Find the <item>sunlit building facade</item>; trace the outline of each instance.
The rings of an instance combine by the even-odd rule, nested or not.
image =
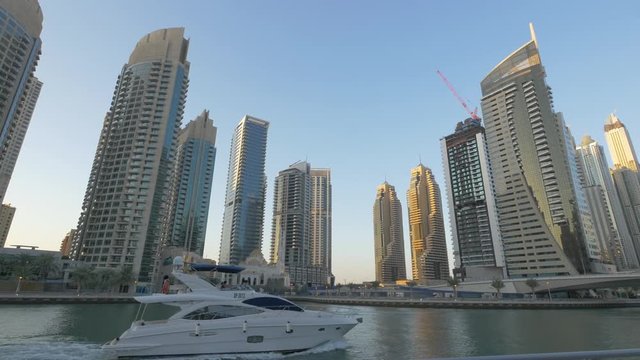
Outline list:
[[[240,122],[235,129],[231,147],[223,219],[219,261],[220,264],[239,264],[251,255],[253,251],[262,247],[262,240],[266,191],[266,182],[265,163],[269,122],[247,115]]]
[[[61,243],[60,250],[61,256],[65,257],[69,257],[71,253],[71,247],[76,231],[75,229],[72,229],[67,232]]]
[[[181,125],[189,80],[188,75],[190,65],[187,59],[189,41],[184,39],[184,28],[169,28],[155,31],[144,36],[137,44],[118,77],[111,106],[105,117],[88,183],[71,254],[72,258],[93,267],[130,267],[139,283],[150,283],[152,279],[160,242],[163,221],[166,215],[170,186],[170,177],[173,167],[178,134]]]
[[[213,120],[209,117],[209,113],[206,109],[202,114],[188,124],[180,132],[178,139],[177,153],[173,173],[167,218],[164,225],[162,245],[181,248],[188,253],[194,253],[203,257],[214,169],[216,153],[215,145],[217,129],[213,124]]]
[[[486,145],[481,120],[469,118],[457,124],[455,132],[441,139],[441,144],[449,212],[449,220],[452,234],[453,252],[455,264],[455,274],[480,280],[484,279],[503,278],[506,274],[503,252],[493,191],[493,182],[491,168],[486,153]]]
[[[406,279],[406,272],[403,231],[402,214],[402,208],[394,187],[385,181],[385,182],[377,187],[376,199],[373,208],[374,241],[375,257],[375,280],[381,283],[393,283],[397,280]]]
[[[431,170],[420,163],[419,165],[411,170],[411,178],[407,195],[409,226],[410,235],[412,272],[413,279],[419,283],[426,284],[433,280],[445,280],[450,276],[446,244],[446,236],[444,224],[440,189]]]
[[[532,39],[499,63],[481,82],[482,106],[489,159],[492,166],[500,228],[508,273],[509,277],[529,277],[570,275],[590,272],[573,186],[573,182],[567,161],[564,127],[559,121],[553,108],[552,93],[545,80],[546,75],[540,59],[537,41],[531,25]]]
[[[637,156],[627,129],[620,119],[614,114],[610,114],[605,123],[604,129],[605,133],[605,137],[613,163],[613,168],[619,168],[624,167],[634,171],[639,171],[639,166]]]

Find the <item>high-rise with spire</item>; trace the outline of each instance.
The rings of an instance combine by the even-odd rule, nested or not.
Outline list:
[[[90,175],[71,253],[72,258],[96,267],[129,267],[139,282],[151,282],[162,229],[162,223],[166,213],[170,187],[170,176],[173,166],[177,138],[183,115],[188,84],[189,63],[187,57],[189,41],[184,39],[184,28],[168,28],[152,32],[140,39],[118,77],[110,109],[105,117]]]
[[[402,208],[394,187],[385,181],[385,182],[377,187],[377,193],[373,208],[374,239],[375,261],[375,280],[381,283],[393,283],[397,280],[406,279],[406,272],[402,216]]]
[[[431,170],[420,163],[419,165],[411,170],[411,178],[407,195],[409,226],[410,235],[412,272],[413,280],[425,284],[432,280],[446,280],[449,276],[449,270],[443,214],[440,190]]]
[[[577,149],[578,158],[584,173],[584,187],[588,202],[591,208],[598,238],[606,247],[619,269],[636,268],[640,265],[634,249],[633,241],[626,222],[621,204],[609,171],[608,163],[602,146],[588,135],[583,137],[581,142]]]
[[[552,93],[545,80],[546,74],[541,62],[537,40],[531,24],[531,40],[505,58],[481,81],[482,99],[482,111],[485,124],[488,153],[492,166],[499,220],[509,277],[532,277],[576,274],[590,271],[573,186],[573,179],[569,169],[564,129],[553,107]]]
[[[180,132],[178,139],[177,153],[172,180],[168,215],[164,225],[162,246],[175,246],[197,254],[202,257],[204,249],[215,162],[216,150],[215,146],[217,129],[213,124],[213,120],[209,116],[209,111],[205,110],[202,114],[188,124]]]
[[[498,221],[494,195],[491,167],[486,154],[486,143],[481,120],[469,118],[457,124],[455,132],[441,139],[441,145],[448,199],[449,217],[452,235],[456,272],[461,272],[465,277],[484,280],[503,277],[506,273],[501,237],[498,227]]]
[[[615,169],[624,167],[637,172],[640,170],[639,166],[637,156],[627,129],[620,119],[612,112],[606,120],[604,128],[606,140],[613,163],[613,168]]]
[[[238,264],[246,259],[255,250],[260,250],[262,246],[262,241],[266,187],[265,161],[266,157],[268,122],[251,116],[246,115],[235,128],[231,148],[225,200],[219,261],[222,264]]]
[[[0,48],[0,203],[2,203],[28,126],[39,94],[42,83],[33,75],[41,52],[41,42],[40,35],[42,30],[43,16],[41,9],[37,0],[0,0],[0,37],[2,41]]]

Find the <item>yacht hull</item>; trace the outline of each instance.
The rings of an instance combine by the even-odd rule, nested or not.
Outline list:
[[[222,320],[193,322],[178,320],[170,323],[138,322],[118,338],[104,345],[103,348],[119,357],[165,356],[180,355],[256,353],[269,352],[287,353],[303,351],[334,340],[340,339],[358,323],[355,319],[306,313],[307,316],[289,320],[281,316],[277,322],[271,316],[258,319],[244,320],[237,318]]]

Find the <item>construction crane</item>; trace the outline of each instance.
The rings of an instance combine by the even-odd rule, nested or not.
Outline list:
[[[468,105],[456,91],[452,85],[444,75],[443,73],[438,70],[437,69],[437,73],[452,93],[463,107],[467,113],[469,113],[470,117],[475,120],[480,120],[480,118],[477,114],[477,108],[475,108],[472,112],[470,109]]]

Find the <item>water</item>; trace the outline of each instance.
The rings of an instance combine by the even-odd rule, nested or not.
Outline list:
[[[364,323],[359,325],[346,335],[344,341],[324,345],[301,354],[284,355],[278,354],[256,354],[244,356],[197,356],[188,359],[279,359],[296,360],[301,359],[320,360],[409,359],[547,352],[636,348],[640,348],[640,337],[637,332],[640,321],[640,308],[577,310],[490,310],[353,307],[319,304],[303,304],[306,308],[344,313],[356,313],[364,318]],[[0,305],[0,359],[110,359],[100,349],[101,344],[119,335],[129,326],[138,309],[138,304],[80,304],[76,305]],[[173,312],[173,308],[159,305],[147,311],[144,318],[150,320],[165,317]]]

